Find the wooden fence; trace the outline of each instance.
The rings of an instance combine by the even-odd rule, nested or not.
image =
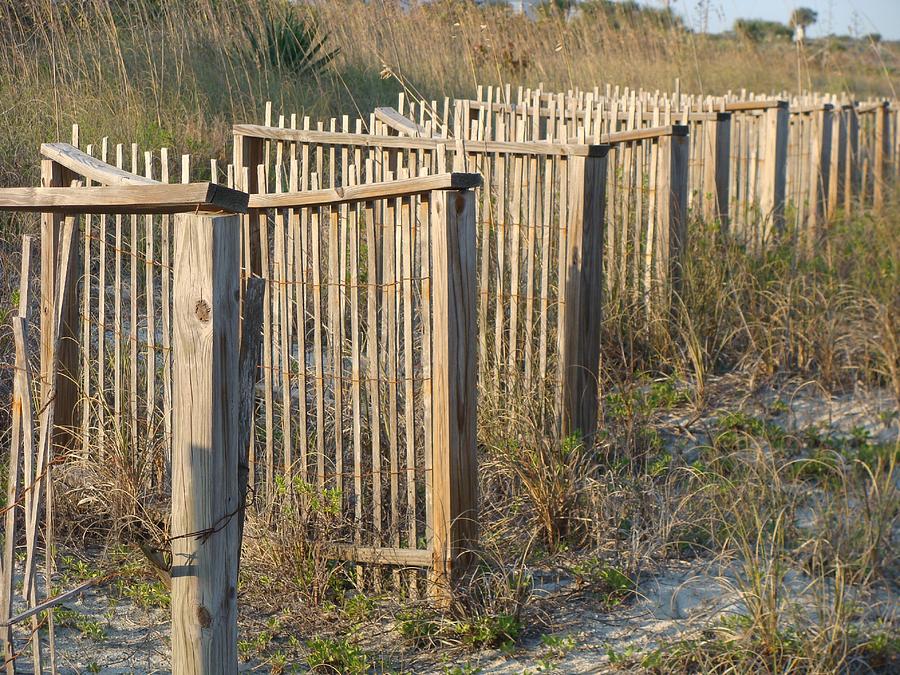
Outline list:
[[[5,670],[12,674],[21,655],[15,649],[13,625],[31,620],[32,666],[36,672],[57,671],[53,612],[46,613],[47,645],[41,640],[39,614],[99,583],[92,579],[54,596],[57,553],[54,534],[55,475],[81,451],[79,425],[81,365],[89,364],[83,378],[92,378],[91,349],[116,353],[116,366],[128,357],[114,347],[123,331],[102,332],[91,342],[89,315],[78,315],[108,289],[96,286],[97,265],[90,252],[96,233],[87,214],[103,220],[110,214],[149,218],[144,240],[153,240],[149,223],[154,214],[175,213],[172,265],[166,270],[173,282],[169,360],[172,366],[173,416],[171,470],[171,552],[173,669],[179,672],[230,672],[237,664],[236,584],[239,541],[236,516],[240,511],[238,478],[237,345],[239,318],[238,217],[220,214],[246,210],[248,195],[207,183],[171,186],[156,184],[83,155],[71,146],[56,144],[42,147],[42,187],[0,189],[0,209],[41,212],[40,318],[40,374],[33,374],[27,335],[31,274],[29,238],[24,242],[19,314],[14,321],[16,341],[14,436],[10,455],[0,599]],[[123,242],[129,241],[132,271],[145,252],[124,236],[103,239],[99,245],[121,251]],[[20,567],[15,561],[20,511],[24,527],[25,557]],[[132,304],[136,306],[136,287],[120,279]],[[148,279],[142,290],[149,306],[156,294]],[[40,381],[39,405],[33,405],[32,382]],[[103,447],[89,447],[98,462],[106,461]],[[142,461],[139,447],[127,449],[132,462]],[[106,397],[107,389],[100,388],[96,396]],[[83,187],[90,180],[104,185]],[[117,325],[128,325],[121,313]],[[21,575],[21,593],[15,581]]]
[[[427,569],[427,590],[441,599],[464,567],[477,538],[475,432],[475,263],[474,188],[482,182],[479,175],[447,172],[335,189],[254,195],[245,220],[196,212],[247,210],[248,195],[208,183],[167,185],[153,180],[151,168],[161,159],[163,177],[172,173],[166,156],[145,155],[145,176],[122,170],[124,148],[117,146],[117,168],[65,144],[43,145],[44,175],[73,186],[1,191],[1,209],[43,211],[41,280],[41,351],[42,413],[39,452],[28,450],[33,431],[22,435],[25,458],[23,479],[11,473],[10,504],[24,498],[29,543],[24,594],[30,607],[46,609],[62,597],[40,599],[33,591],[39,522],[51,551],[53,464],[75,460],[127,463],[129,477],[172,499],[171,526],[157,546],[172,547],[173,665],[178,672],[227,672],[237,660],[234,601],[243,501],[258,477],[272,499],[276,478],[293,500],[316,494],[335,495],[341,524],[327,548],[335,559]],[[256,354],[249,346],[250,386],[242,395],[238,340],[254,334],[237,301],[264,268],[265,298],[261,313],[270,333],[281,336],[275,351],[263,347],[259,369],[263,390],[283,403],[277,418],[263,416],[243,461],[241,436],[252,420],[239,418],[239,401],[255,399]],[[7,626],[37,614],[35,608],[12,618],[13,563],[4,563],[2,608]],[[7,515],[6,549],[16,542],[15,518]],[[15,656],[9,627],[4,639],[8,657]],[[53,571],[53,556],[45,552],[48,580]],[[16,392],[29,401],[27,385],[18,384]],[[189,558],[191,574],[178,572]]]
[[[479,410],[528,406],[550,433],[593,435],[597,427],[601,319],[607,312],[636,307],[648,325],[666,326],[694,216],[720,221],[724,232],[759,246],[786,230],[796,232],[801,251],[813,251],[819,232],[838,214],[883,207],[886,184],[900,174],[897,109],[882,101],[860,103],[836,96],[768,97],[740,94],[706,97],[613,90],[555,94],[482,88],[477,99],[379,108],[367,121],[311,123],[309,119],[234,125],[233,164],[176,162],[167,152],[103,143],[80,152],[75,143],[43,145],[42,188],[3,191],[0,208],[42,211],[39,405],[30,407],[26,304],[16,325],[18,427],[10,479],[0,612],[6,620],[6,649],[12,654],[10,623],[29,619],[58,598],[41,599],[34,586],[40,504],[52,505],[54,456],[102,463],[114,458],[156,498],[173,501],[168,543],[176,556],[196,556],[203,574],[231,580],[237,569],[225,554],[241,540],[228,515],[240,511],[243,479],[266,508],[285,495],[328,494],[335,502],[339,526],[328,535],[328,556],[370,566],[360,579],[380,579],[381,565],[414,568],[405,587],[416,593],[448,589],[477,537],[475,424]],[[16,510],[24,509],[26,530],[25,611],[12,617]],[[260,296],[258,349],[239,300]],[[175,616],[188,616],[196,583],[178,581]],[[173,626],[179,645],[204,644],[195,620]],[[224,517],[223,540],[201,551],[195,533],[215,528]],[[204,450],[215,447],[239,448],[222,459],[242,467],[235,478]],[[196,210],[249,211],[242,216],[182,215]],[[185,499],[191,479],[216,487]],[[52,509],[46,509],[44,528],[52,533]],[[244,371],[239,368],[239,340],[244,340]],[[196,348],[213,340],[221,350]]]
[[[509,404],[526,393],[533,404],[545,411],[544,418],[562,426],[564,434],[577,430],[591,436],[596,425],[596,384],[599,342],[582,343],[581,334],[599,332],[599,294],[607,146],[598,145],[497,142],[453,144],[439,138],[414,138],[309,129],[308,119],[301,129],[244,125],[235,125],[235,166],[248,177],[244,188],[253,195],[274,184],[276,189],[310,190],[314,178],[341,191],[355,179],[348,166],[361,167],[361,181],[442,171],[444,166],[482,173],[486,185],[476,201],[479,368],[482,402],[493,397],[498,404]],[[270,336],[277,352],[280,337],[274,330]],[[564,400],[578,401],[577,405],[559,407]],[[582,301],[585,287],[593,289]]]
[[[515,97],[509,88],[480,87],[476,100],[461,100],[443,106],[455,111],[456,130],[467,138],[502,139],[511,134],[524,134],[524,138],[541,141],[554,132],[566,138],[601,138],[618,130],[677,123],[689,126],[691,139],[688,206],[708,219],[717,213],[724,225],[731,221],[731,233],[757,245],[788,225],[795,229],[802,240],[813,241],[826,218],[839,209],[848,214],[857,208],[882,208],[885,188],[898,174],[900,163],[897,108],[884,101],[855,102],[843,97],[823,95],[765,97],[745,93],[700,97],[612,88],[557,93],[520,89]],[[425,129],[440,126],[436,105],[422,102],[408,107],[409,114],[419,113],[419,125]]]

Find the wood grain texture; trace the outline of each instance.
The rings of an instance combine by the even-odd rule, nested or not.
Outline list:
[[[472,560],[471,552],[478,540],[478,512],[476,440],[476,270],[475,195],[469,191],[438,193],[433,200],[431,221],[432,263],[433,353],[432,376],[433,561],[431,588],[436,597],[446,600],[454,584]]]
[[[238,412],[239,389],[238,361],[240,241],[238,216],[179,215],[176,219],[174,267],[173,327],[174,331],[173,392],[174,405],[172,479],[172,667],[176,673],[224,673],[237,671],[237,584],[239,491],[237,483],[239,447]]]
[[[155,183],[151,185],[133,185],[75,188],[67,187],[19,188],[0,188],[0,209],[14,211],[63,213],[68,214],[155,214],[202,211],[213,212],[242,213],[247,211],[248,194],[212,183],[199,183],[168,185]]]

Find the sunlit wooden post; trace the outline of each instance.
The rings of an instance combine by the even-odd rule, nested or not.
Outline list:
[[[432,377],[433,566],[430,586],[433,596],[440,602],[448,603],[451,590],[473,559],[472,551],[478,537],[476,434],[476,400],[477,386],[475,193],[471,190],[433,192],[431,207],[433,342]]]
[[[174,329],[172,491],[172,665],[174,674],[237,673],[237,579],[239,540],[238,442],[239,356],[240,217],[235,215],[182,214],[175,218],[173,325]]]

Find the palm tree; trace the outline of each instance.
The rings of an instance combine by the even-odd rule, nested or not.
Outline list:
[[[794,40],[797,42],[803,42],[805,38],[805,31],[807,27],[815,23],[817,19],[817,12],[807,7],[800,7],[793,10],[790,17],[789,24],[794,31]]]

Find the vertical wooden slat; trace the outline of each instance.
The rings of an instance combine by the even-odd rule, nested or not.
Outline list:
[[[155,289],[155,269],[156,261],[154,223],[155,215],[146,215],[145,220],[145,292],[146,314],[146,390],[147,402],[146,417],[147,433],[153,435],[159,432],[156,425],[157,413],[156,394],[157,362],[156,331]],[[145,155],[145,174],[148,179],[153,179],[152,160],[152,153],[148,151]],[[161,484],[163,466],[159,466]]]
[[[366,239],[366,274],[367,278],[366,289],[367,310],[366,319],[367,333],[368,389],[370,408],[370,419],[369,423],[371,448],[373,529],[376,545],[384,544],[381,538],[382,528],[382,487],[381,464],[381,414],[379,376],[379,361],[380,355],[378,309],[380,275],[377,263],[381,248],[376,225],[375,207],[373,202],[366,202],[365,207]],[[371,159],[366,169],[366,176],[372,175]]]
[[[421,302],[422,344],[421,348],[422,370],[422,386],[424,441],[423,446],[424,462],[425,516],[425,539],[430,547],[433,540],[433,424],[432,347],[432,313],[431,230],[431,205],[429,196],[425,194],[419,201],[419,222],[421,230],[421,244],[420,248],[421,264],[420,274],[421,278]],[[487,332],[486,324],[481,324],[481,332]],[[428,174],[426,169],[420,175]]]
[[[251,223],[252,230],[254,223],[257,229],[251,236],[251,240],[256,239],[259,247],[259,255],[260,275],[266,282],[263,306],[263,326],[262,369],[265,436],[265,476],[266,494],[271,498],[274,494],[275,464],[274,441],[274,383],[272,311],[273,283],[270,254],[268,215],[263,209],[256,214],[256,221]],[[256,167],[257,179],[257,187],[260,194],[267,194],[266,173],[264,164]]]
[[[343,490],[343,357],[343,330],[340,297],[343,271],[341,267],[341,255],[339,249],[341,222],[339,207],[333,206],[328,209],[329,224],[327,262],[327,291],[329,340],[331,363],[332,396],[334,415],[334,463],[332,469],[335,476],[335,484],[341,495],[345,494]]]
[[[138,216],[133,214],[130,218],[130,228],[128,252],[129,268],[128,300],[129,304],[128,359],[129,371],[128,388],[130,447],[132,453],[137,453],[139,445],[139,439],[144,440],[138,429],[139,409],[138,386],[139,377],[138,322],[139,292],[138,284],[139,248]],[[131,173],[138,174],[138,147],[136,143],[131,143]]]
[[[123,261],[124,257],[124,243],[123,216],[118,214],[115,217],[115,277],[113,325],[114,335],[113,411],[116,428],[114,432],[117,439],[124,438],[124,401],[123,397],[124,349],[123,341],[124,337],[123,306],[122,290],[124,279]],[[124,158],[122,143],[116,145],[116,168],[123,168]]]
[[[354,514],[354,542],[358,545],[362,543],[362,524],[364,505],[362,476],[363,472],[362,441],[361,342],[359,287],[359,246],[360,242],[359,223],[359,205],[353,205],[348,213],[349,262],[350,304],[351,370],[351,400],[353,451],[353,492]],[[358,183],[357,168],[355,164],[350,171],[348,184],[352,186]]]
[[[320,490],[325,489],[325,427],[324,422],[325,406],[322,330],[321,263],[320,224],[320,209],[314,207],[310,218],[312,281],[311,289],[313,302],[313,361],[315,384],[316,422],[316,461],[317,483]],[[312,189],[317,189],[317,174],[313,179]]]
[[[413,259],[414,251],[413,230],[414,232],[412,198],[404,198],[399,205],[400,214],[399,227],[401,245],[400,250],[402,274],[402,305],[404,404],[404,424],[406,451],[405,464],[406,492],[407,548],[416,548],[417,536],[415,433],[415,400],[413,322]]]
[[[398,345],[397,334],[397,302],[399,293],[396,269],[397,259],[397,235],[398,225],[397,200],[389,199],[386,203],[385,213],[382,230],[382,249],[383,321],[385,341],[384,346],[387,383],[387,433],[388,439],[390,502],[390,535],[394,546],[400,547],[399,478],[398,400],[397,381],[398,377],[397,358]],[[385,180],[393,180],[392,173],[386,172]]]
[[[80,396],[82,412],[80,436],[82,455],[87,460],[91,447],[91,355],[92,351],[91,338],[91,295],[92,291],[91,270],[91,244],[93,237],[93,228],[94,216],[85,215],[82,236],[83,251],[81,258],[82,267],[81,282],[81,322],[82,328],[79,349],[81,356],[81,387]],[[85,150],[88,155],[93,155],[93,145],[88,145]],[[85,180],[85,186],[90,186],[91,180]]]
[[[274,244],[275,268],[274,280],[278,311],[279,365],[280,369],[281,407],[282,463],[285,478],[288,484],[292,482],[294,457],[291,419],[292,415],[292,382],[289,351],[291,339],[290,323],[291,317],[288,292],[290,285],[286,249],[287,245],[286,220],[286,209],[276,209],[275,214]]]
[[[160,225],[161,259],[161,346],[163,362],[163,428],[165,435],[165,453],[166,473],[169,474],[171,468],[172,410],[171,305],[171,258],[170,253],[172,216],[163,214]],[[170,181],[168,149],[163,147],[160,152],[161,166],[161,182],[166,183]]]

